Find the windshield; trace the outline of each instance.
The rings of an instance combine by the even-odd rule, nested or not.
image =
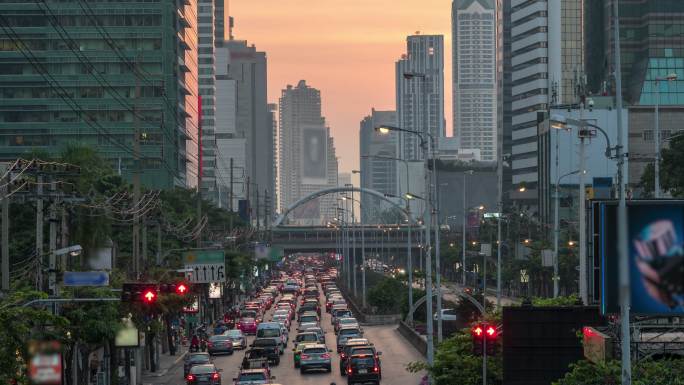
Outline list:
[[[338,322],[341,324],[356,324],[357,322],[357,320],[352,318],[343,318]]]
[[[280,329],[262,329],[257,332],[257,337],[278,337],[282,334],[281,333]]]
[[[218,335],[216,336],[211,336],[209,339],[210,342],[225,341],[230,340],[230,337],[228,336],[222,335]]]
[[[255,340],[253,344],[256,346],[272,346],[276,344],[276,343],[273,339],[267,338],[269,339],[259,339]]]
[[[303,335],[298,335],[296,339],[298,341],[296,342],[305,341],[317,341],[318,338],[316,334],[305,334]]]
[[[327,350],[324,348],[306,348],[308,349],[304,349],[303,352],[305,354],[320,354],[327,353]]]
[[[195,366],[191,369],[190,373],[197,374],[207,374],[215,372],[215,367],[213,366],[206,365],[203,365],[199,366]]]
[[[340,329],[339,335],[341,336],[358,335],[359,333],[360,332],[356,329],[342,329],[341,331]]]
[[[209,355],[203,355],[191,355],[189,361],[193,363],[209,362]]]
[[[374,354],[373,350],[374,349],[365,347],[363,348],[352,348],[351,350],[351,354]]]
[[[317,317],[315,316],[302,316],[300,320],[300,323],[304,323],[315,322],[317,321]]]
[[[363,367],[374,366],[374,360],[372,356],[367,356],[369,357],[354,357],[351,361],[352,366],[357,367]]]
[[[240,330],[236,330],[234,329],[226,332],[223,334],[231,338],[237,338],[242,337],[242,334]]]
[[[264,374],[262,373],[241,373],[239,377],[238,381],[263,381],[266,379]]]
[[[255,322],[254,318],[244,318],[240,320],[242,321],[240,322],[245,323],[253,323]]]

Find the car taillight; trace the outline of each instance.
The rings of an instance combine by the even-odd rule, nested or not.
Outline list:
[[[326,353],[321,356],[321,357],[325,359],[329,359],[330,357],[331,356],[327,353]]]
[[[353,372],[351,367],[348,367],[347,370],[348,374],[352,374]]]
[[[187,381],[193,381],[195,380],[195,376],[191,374],[190,373],[187,377]]]
[[[345,353],[341,353],[341,359],[345,359],[346,357]]]
[[[219,374],[217,373],[213,373],[212,375],[212,379],[215,380],[219,380],[220,378]]]
[[[304,354],[300,354],[300,358],[303,359],[308,359],[309,357],[309,355]]]
[[[213,345],[213,343],[211,342],[207,342],[207,346],[210,347],[214,346]]]
[[[375,372],[379,372],[379,367],[378,366],[374,366],[373,371]]]

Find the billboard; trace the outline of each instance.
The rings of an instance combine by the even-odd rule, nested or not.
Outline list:
[[[328,139],[327,130],[324,126],[304,126],[301,130],[301,151],[300,155],[301,169],[301,180],[303,184],[323,185],[328,184],[327,165],[328,165],[327,158]]]
[[[630,276],[631,310],[633,314],[676,315],[684,313],[684,201],[674,200],[629,201],[627,206],[628,218],[628,260]],[[613,201],[606,201],[593,205],[593,214],[599,218],[594,223],[598,225],[598,243],[597,248],[601,262],[601,309],[604,314],[618,312],[618,272],[617,241],[617,203]]]

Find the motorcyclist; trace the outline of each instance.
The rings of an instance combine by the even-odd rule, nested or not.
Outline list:
[[[192,351],[197,352],[199,349],[199,339],[197,335],[195,334],[192,335],[190,346],[190,351]]]

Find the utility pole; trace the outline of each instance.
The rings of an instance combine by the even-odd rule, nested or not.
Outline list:
[[[49,214],[49,258],[48,289],[48,293],[55,296],[59,295],[56,280],[56,254],[57,222],[57,204],[56,199],[54,196],[56,192],[56,183],[51,179],[50,186],[50,190],[52,197]]]
[[[44,217],[43,198],[42,199],[43,191],[43,175],[39,174],[37,175],[36,196],[36,251],[39,262],[39,267],[36,271],[37,275],[37,287],[38,291],[42,291],[43,289],[42,262],[44,254],[43,245],[44,241],[43,222]]]
[[[161,266],[162,248],[162,237],[161,222],[157,222],[157,239],[156,260],[156,264],[157,266]]]
[[[586,250],[586,211],[585,207],[586,203],[586,193],[584,179],[586,165],[585,152],[585,134],[580,132],[580,161],[578,178],[579,176],[579,251],[579,292],[581,301],[584,305],[588,305],[587,263]],[[580,121],[583,122],[584,102],[584,88],[582,85],[582,92],[580,104]]]
[[[202,100],[201,96],[198,96],[198,123],[197,146],[197,157],[198,161],[197,170],[197,220],[198,226],[200,226],[202,219],[202,205],[201,188],[203,167],[202,138]],[[197,247],[201,249],[202,243],[202,232],[200,227],[198,227],[197,243]]]
[[[2,274],[1,281],[2,291],[8,293],[10,288],[9,269],[9,211],[9,184],[10,180],[8,167],[5,165],[2,171],[6,172],[6,175],[1,182],[0,193],[2,200],[2,217],[0,233],[0,256],[1,258],[0,267]]]
[[[619,1],[613,0],[614,54],[614,72],[616,88],[616,105],[618,142],[617,146],[618,168],[618,183],[619,199],[617,219],[618,229],[618,250],[619,270],[619,291],[621,330],[621,373],[622,385],[631,385],[632,376],[631,363],[630,307],[630,277],[628,259],[627,225],[628,215],[626,206],[624,177],[625,159],[625,141],[622,124],[622,94],[621,61],[620,31],[619,18]]]
[[[232,213],[233,209],[233,201],[234,197],[233,192],[233,178],[234,160],[231,156],[230,161],[230,166],[229,187],[229,209]]]
[[[134,131],[133,150],[134,163],[133,184],[133,202],[134,214],[132,244],[132,253],[134,278],[137,279],[140,273],[140,257],[139,253],[140,233],[140,217],[137,210],[140,202],[141,186],[140,187],[141,167],[140,144],[140,131],[138,117],[138,103],[140,103],[141,91],[139,78],[136,75],[135,92],[135,102],[133,106]],[[135,65],[137,73],[140,70],[139,65],[139,57],[137,55]]]
[[[257,233],[258,233],[260,229],[259,210],[259,195],[258,184],[255,189],[256,207],[256,225]]]
[[[142,227],[142,236],[141,259],[143,263],[144,267],[144,269],[148,269],[148,265],[147,238],[147,230],[146,215],[143,213],[141,217]]]
[[[246,196],[247,208],[248,220],[251,227],[252,214],[250,196],[250,178],[248,175],[246,178]]]

